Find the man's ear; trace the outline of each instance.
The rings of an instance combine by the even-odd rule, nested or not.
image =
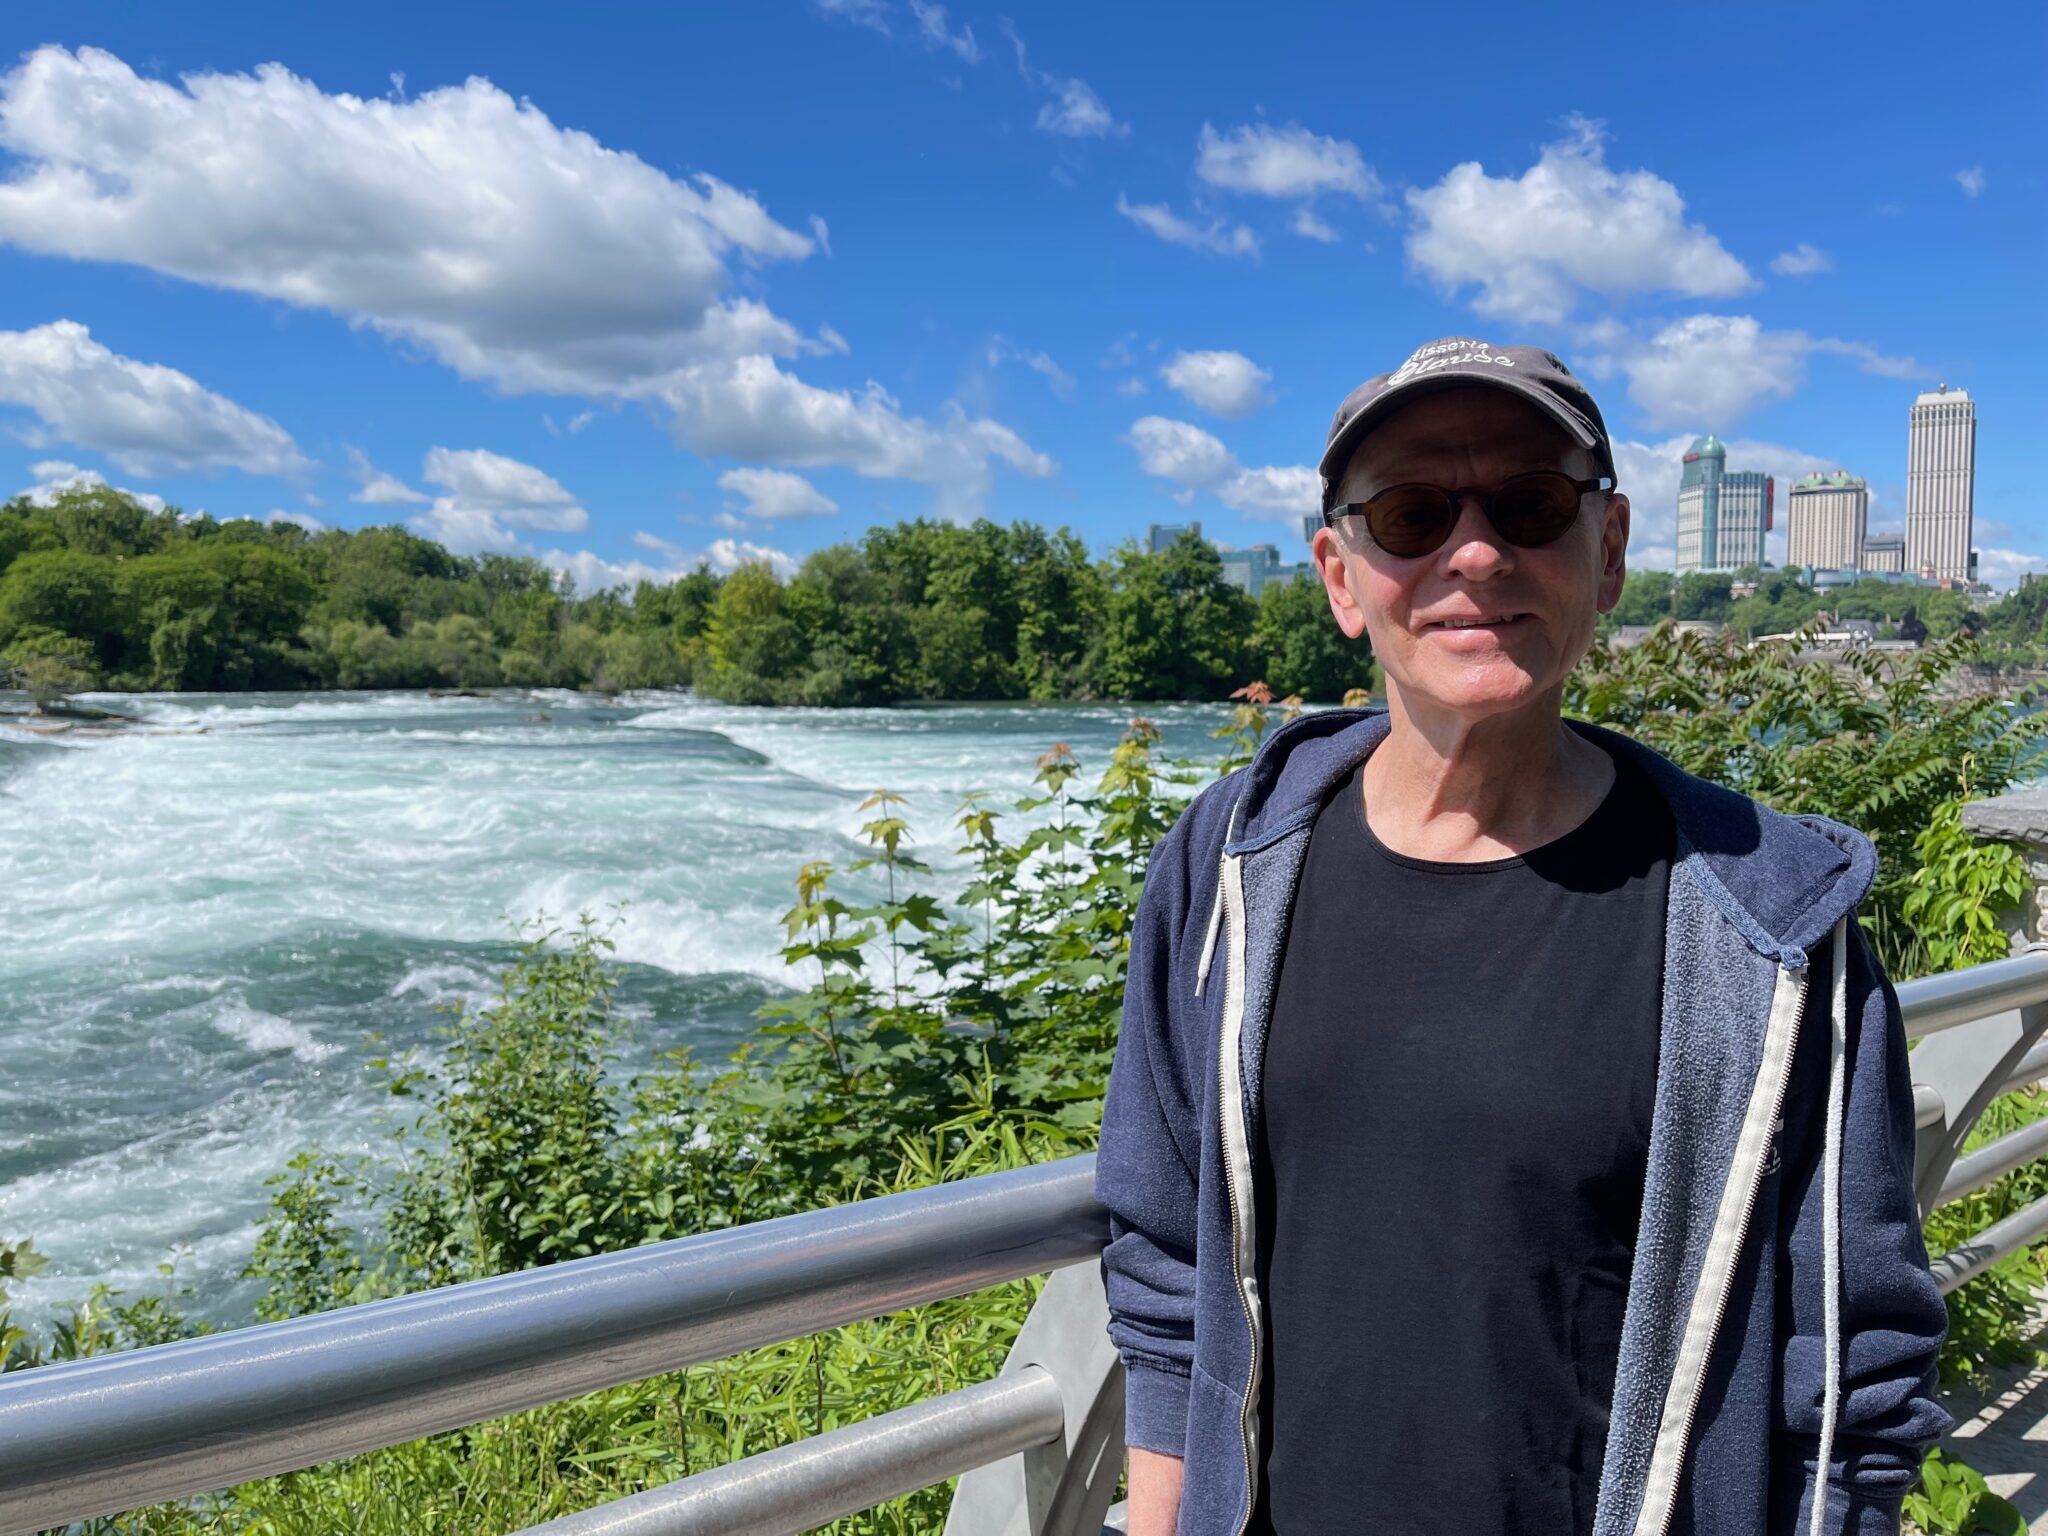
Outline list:
[[[1344,560],[1340,535],[1326,525],[1316,531],[1311,544],[1311,554],[1325,587],[1333,616],[1341,631],[1350,639],[1359,639],[1365,632],[1366,626],[1363,605],[1352,588],[1350,571]]]
[[[1599,613],[1609,613],[1618,603],[1625,583],[1626,571],[1625,557],[1631,518],[1630,504],[1625,494],[1617,492],[1608,497],[1601,527],[1602,564],[1597,605]]]

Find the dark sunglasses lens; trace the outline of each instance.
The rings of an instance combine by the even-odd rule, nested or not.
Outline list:
[[[1501,486],[1493,501],[1493,520],[1501,535],[1516,546],[1537,547],[1554,541],[1570,527],[1578,514],[1580,494],[1577,487],[1564,475],[1538,473],[1513,478]]]
[[[1374,497],[1364,507],[1368,528],[1375,543],[1389,554],[1402,558],[1425,554],[1440,546],[1452,525],[1455,513],[1445,493],[1429,485],[1395,486]]]

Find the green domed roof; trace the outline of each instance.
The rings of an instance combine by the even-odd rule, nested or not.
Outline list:
[[[1695,440],[1687,451],[1689,456],[1712,456],[1726,458],[1725,446],[1711,433]]]

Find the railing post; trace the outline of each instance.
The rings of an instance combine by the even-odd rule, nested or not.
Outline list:
[[[1058,1441],[964,1475],[959,1480],[943,1536],[1099,1536],[1120,1475],[1123,1458],[1124,1389],[1122,1364],[1107,1334],[1108,1311],[1099,1261],[1056,1270],[1042,1291],[1004,1365],[1004,1376],[1038,1365],[1060,1385],[1066,1410],[1065,1433]]]
[[[1920,1128],[1916,1141],[1915,1190],[1923,1219],[1938,1205],[1940,1191],[1961,1148],[1987,1106],[2004,1091],[2007,1079],[2048,1027],[2048,1005],[2037,1004],[2001,1013],[1921,1039],[1909,1056],[1914,1085],[1931,1089],[1939,1096],[1943,1109],[1942,1120]]]

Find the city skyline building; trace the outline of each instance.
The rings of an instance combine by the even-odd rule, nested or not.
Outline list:
[[[1787,518],[1788,532],[1787,564],[1806,570],[1863,569],[1869,498],[1865,478],[1838,471],[1807,475],[1789,488]]]
[[[1906,542],[1903,534],[1865,535],[1861,570],[1873,573],[1902,573],[1906,570],[1905,555]]]
[[[1765,563],[1765,538],[1773,523],[1774,478],[1759,471],[1729,471],[1725,446],[1711,433],[1696,439],[1683,456],[1678,502],[1676,569],[1679,573],[1728,570]]]
[[[1713,568],[1717,547],[1717,526],[1720,483],[1726,468],[1726,449],[1712,434],[1696,439],[1684,454],[1677,506],[1677,571],[1684,574]]]
[[[1974,453],[1976,430],[1975,406],[1967,390],[1942,385],[1917,395],[1910,412],[1905,549],[1905,569],[1944,580],[1968,580],[1973,574]]]

